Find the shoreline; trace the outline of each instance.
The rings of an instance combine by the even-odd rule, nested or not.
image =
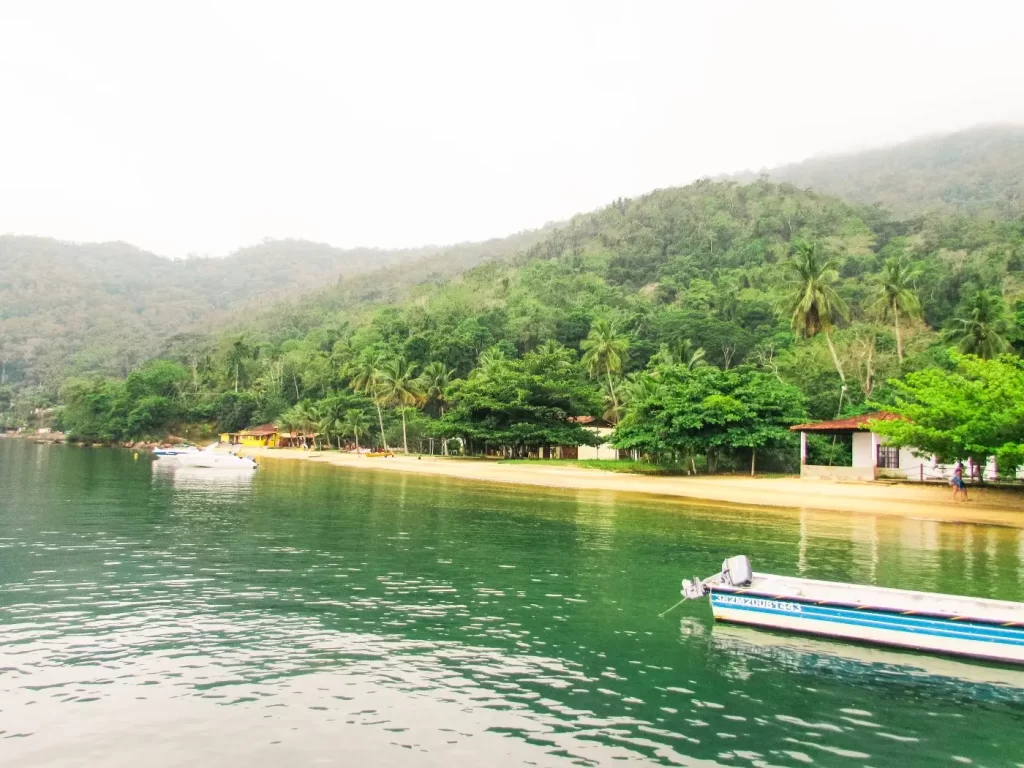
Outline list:
[[[242,448],[239,453],[259,459],[303,461],[365,471],[400,472],[505,485],[636,494],[688,502],[707,502],[748,507],[801,509],[897,516],[951,523],[982,524],[1024,528],[1024,496],[999,489],[968,489],[975,498],[967,502],[953,502],[946,486],[917,486],[901,483],[839,482],[801,479],[797,477],[771,478],[712,476],[654,477],[584,468],[543,465],[506,464],[494,461],[433,457],[368,458],[364,455],[291,449]]]

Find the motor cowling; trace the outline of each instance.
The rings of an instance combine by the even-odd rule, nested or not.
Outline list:
[[[747,556],[740,555],[729,558],[723,562],[721,575],[723,583],[737,587],[748,586],[752,583],[753,574],[749,559]]]

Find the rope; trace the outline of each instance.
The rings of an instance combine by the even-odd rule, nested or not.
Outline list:
[[[658,613],[658,618],[661,618],[671,611],[683,604],[687,599],[685,596],[684,598],[668,609],[659,614]]]

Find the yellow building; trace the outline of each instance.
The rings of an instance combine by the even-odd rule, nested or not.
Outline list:
[[[221,433],[219,442],[246,447],[256,447],[279,448],[314,446],[317,433],[305,433],[283,432],[275,424],[265,424],[234,433]]]
[[[280,440],[280,433],[278,427],[272,424],[265,424],[239,432],[222,434],[220,438],[221,442],[240,445],[244,447],[268,447],[273,448],[278,447]]]

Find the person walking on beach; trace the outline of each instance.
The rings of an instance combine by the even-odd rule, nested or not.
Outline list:
[[[954,471],[950,484],[954,487],[953,500],[955,503],[958,495],[962,495],[962,501],[967,501],[967,491],[963,479],[963,471],[962,464],[959,463]]]

